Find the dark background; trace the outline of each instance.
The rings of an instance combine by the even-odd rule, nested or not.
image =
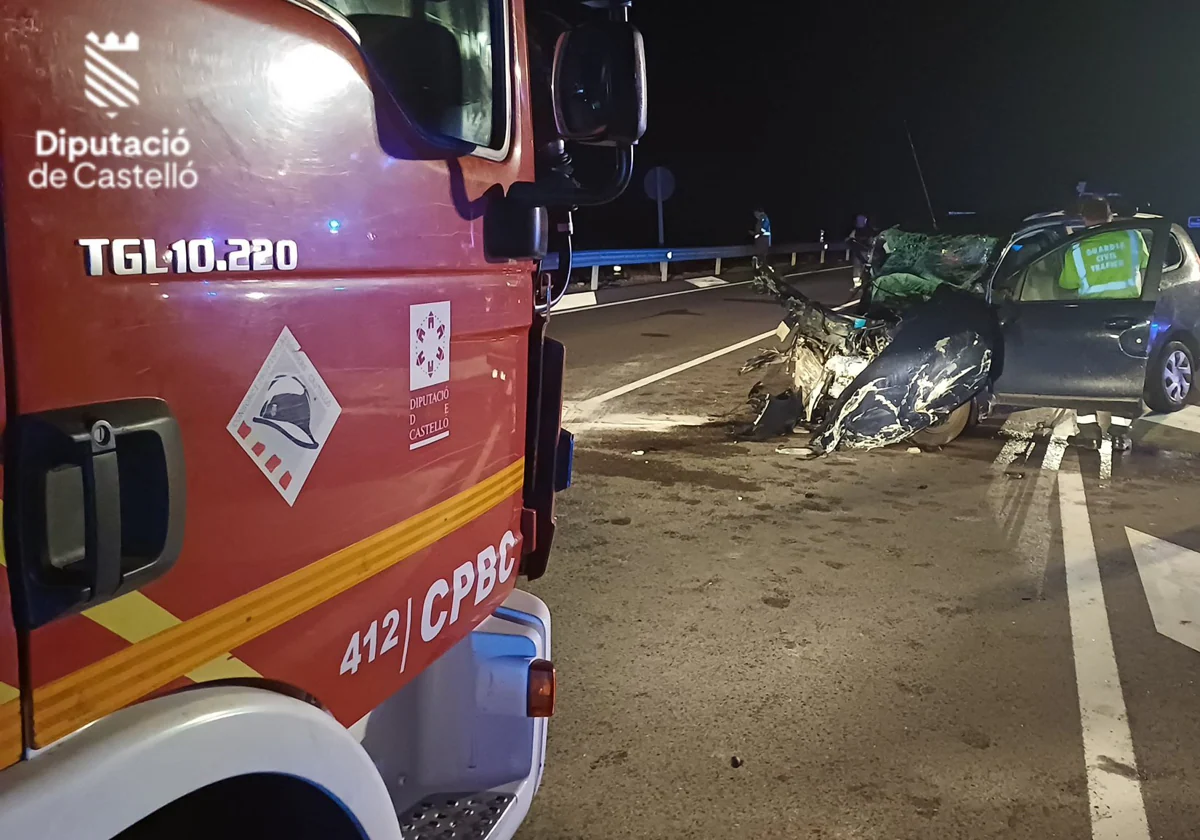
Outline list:
[[[578,248],[653,246],[657,237],[654,203],[643,195],[645,170],[661,163],[675,172],[678,190],[666,206],[666,244],[678,246],[733,244],[747,241],[753,207],[761,203],[771,216],[776,242],[813,241],[823,226],[832,240],[846,235],[856,212],[869,212],[875,225],[929,222],[904,124],[907,120],[939,221],[951,210],[972,210],[1004,218],[1063,207],[1073,200],[1076,182],[1087,179],[1090,189],[1119,192],[1140,208],[1181,219],[1200,211],[1200,2],[1090,2],[1002,0],[967,2],[860,2],[635,0],[632,18],[643,32],[648,56],[649,130],[637,150],[635,181],[618,203],[577,214]]]

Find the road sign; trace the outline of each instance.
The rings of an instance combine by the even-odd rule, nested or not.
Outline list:
[[[1200,216],[1193,216],[1188,218],[1188,227],[1192,229],[1200,228]]]
[[[657,203],[658,219],[658,243],[661,247],[664,243],[663,202],[667,200],[672,196],[675,189],[675,179],[670,170],[662,166],[657,166],[647,172],[644,183],[645,194]]]
[[[674,192],[676,183],[673,173],[665,167],[658,166],[649,170],[646,174],[644,186],[647,197],[653,200],[662,201],[670,199]]]

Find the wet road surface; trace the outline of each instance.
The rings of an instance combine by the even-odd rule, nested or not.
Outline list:
[[[1179,838],[1200,836],[1200,651],[1200,598],[1188,597],[1200,584],[1200,465],[1192,455],[1140,448],[1129,454],[1078,452],[1052,439],[1061,417],[1000,416],[939,452],[910,454],[904,446],[806,461],[776,450],[791,443],[737,440],[732,423],[753,380],[736,375],[741,361],[765,346],[782,313],[774,301],[741,286],[559,316],[551,328],[568,346],[570,416],[579,433],[575,486],[560,498],[559,536],[548,574],[528,587],[551,605],[560,689],[543,786],[521,840],[636,837],[1007,838]],[[806,293],[833,304],[851,295],[845,274],[833,272],[803,279]],[[621,394],[621,388],[674,368],[678,371]],[[688,368],[686,363],[742,343],[742,347]]]

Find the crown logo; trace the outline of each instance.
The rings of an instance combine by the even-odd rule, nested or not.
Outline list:
[[[139,36],[133,32],[129,32],[123,40],[113,32],[108,32],[102,41],[95,32],[88,32],[87,40],[105,52],[132,52],[140,50]]]

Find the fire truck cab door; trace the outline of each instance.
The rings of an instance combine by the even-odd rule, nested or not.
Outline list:
[[[208,680],[264,678],[300,687],[349,725],[394,693],[492,613],[512,590],[520,547],[528,334],[532,318],[532,265],[486,259],[482,211],[489,194],[533,177],[531,157],[519,154],[529,127],[528,104],[513,79],[524,20],[500,0],[470,0],[343,17],[326,5],[272,1],[142,0],[31,4],[0,0],[10,30],[0,58],[0,146],[3,150],[8,385],[21,473],[5,490],[22,489],[17,532],[6,535],[32,696],[26,712],[37,748],[140,699]],[[419,45],[458,44],[470,115],[442,113],[442,124],[473,132],[473,145],[431,147],[383,84],[411,55],[395,43],[416,32]],[[8,617],[0,611],[0,702],[10,690]],[[373,43],[392,66],[369,64]],[[392,26],[387,14],[423,16]]]
[[[16,762],[22,755],[22,738],[17,637],[8,577],[6,568],[0,570],[0,769]],[[0,400],[0,434],[6,433],[6,407]],[[0,566],[7,566],[7,558],[0,546]],[[3,393],[4,376],[2,363],[0,366],[0,393]],[[3,465],[0,463],[0,479],[3,475]],[[4,267],[0,265],[0,275]]]

